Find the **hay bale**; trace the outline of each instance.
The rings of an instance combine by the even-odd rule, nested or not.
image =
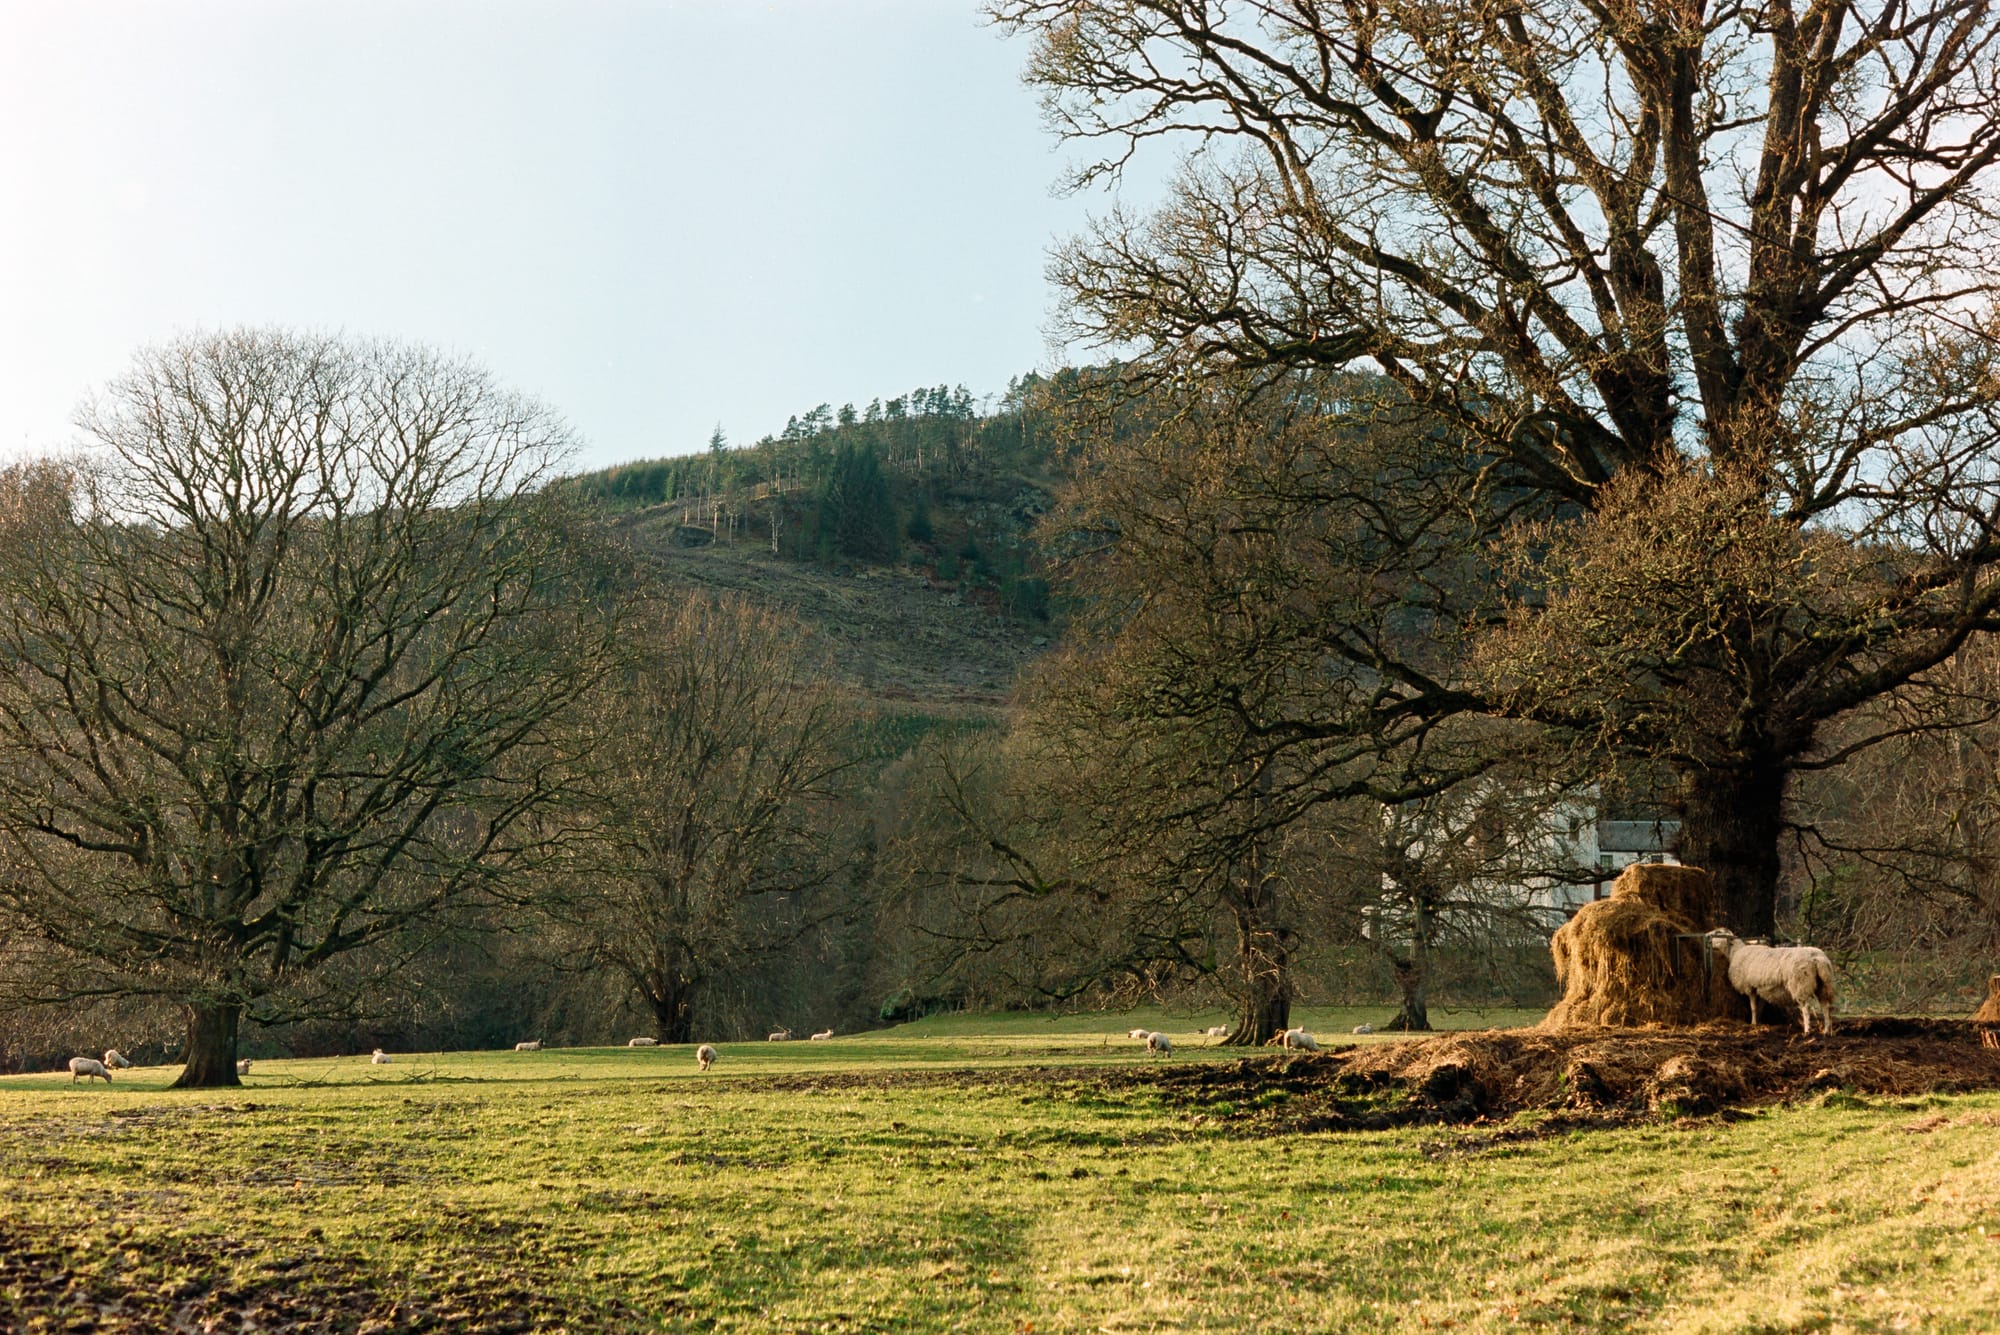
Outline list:
[[[2000,1047],[2000,974],[1989,977],[1989,995],[1972,1017],[1973,1026],[1980,1033],[1982,1044],[1989,1047]]]
[[[1543,1028],[1689,1026],[1717,1019],[1748,1019],[1748,1002],[1731,988],[1715,951],[1686,936],[1710,929],[1721,917],[1711,878],[1701,869],[1676,865],[1634,864],[1620,875],[1609,898],[1584,905],[1553,937],[1551,947],[1562,999],[1541,1024]]]

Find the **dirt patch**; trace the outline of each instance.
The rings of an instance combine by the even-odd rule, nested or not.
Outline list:
[[[1052,1067],[830,1073],[759,1080],[759,1086],[790,1092],[942,1087],[1095,1089],[1109,1093],[1151,1090],[1201,1124],[1216,1123],[1267,1134],[1471,1123],[1537,1109],[1555,1116],[1540,1121],[1537,1136],[1662,1116],[1693,1116],[1798,1099],[1833,1090],[1895,1097],[2000,1089],[2000,1050],[1982,1046],[1974,1025],[1962,1020],[1855,1018],[1842,1021],[1835,1036],[1806,1039],[1790,1027],[1717,1022],[1690,1028],[1525,1029],[1459,1032],[1287,1057],[1261,1054],[1232,1061],[1108,1067]]]
[[[133,1237],[114,1243],[0,1222],[0,1331],[176,1332],[228,1331],[380,1333],[444,1329],[493,1335],[542,1329],[565,1316],[548,1299],[520,1285],[475,1277],[426,1279],[421,1298],[394,1291],[405,1285],[374,1282],[365,1258],[321,1252],[272,1253],[259,1244],[227,1238],[171,1239]]]
[[[1788,1101],[1835,1089],[1880,1097],[2000,1089],[2000,1050],[1984,1047],[1966,1021],[1886,1019],[1847,1020],[1833,1038],[1804,1039],[1789,1029],[1717,1023],[1686,1029],[1480,1030],[1301,1056],[1155,1071],[1130,1069],[1101,1077],[1109,1085],[1151,1084],[1198,1114],[1274,1133],[1474,1122],[1537,1109],[1553,1113],[1557,1132],[1657,1116],[1706,1115],[1727,1109]]]

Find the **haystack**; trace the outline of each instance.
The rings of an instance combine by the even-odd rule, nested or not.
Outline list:
[[[1981,1035],[1982,1044],[1989,1047],[2000,1047],[2000,975],[1989,977],[1989,995],[1972,1017],[1972,1023]]]
[[[1555,972],[1564,996],[1542,1023],[1543,1028],[1689,1026],[1717,1019],[1748,1019],[1748,1003],[1730,987],[1721,957],[1701,941],[1688,938],[1716,926],[1722,919],[1711,878],[1701,869],[1676,865],[1634,864],[1621,874],[1607,899],[1586,904],[1552,938]]]

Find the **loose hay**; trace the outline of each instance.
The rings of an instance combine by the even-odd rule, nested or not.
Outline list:
[[[1667,864],[1635,864],[1621,873],[1608,899],[1585,904],[1553,937],[1551,947],[1562,998],[1541,1024],[1551,1030],[1597,1027],[1691,1026],[1722,1019],[1749,1019],[1748,1002],[1732,989],[1711,948],[1689,936],[1713,927],[1721,917],[1710,877],[1701,869]]]
[[[1989,995],[1972,1017],[1972,1023],[1980,1031],[1982,1042],[1989,1047],[2000,1047],[2000,974],[1989,977]]]

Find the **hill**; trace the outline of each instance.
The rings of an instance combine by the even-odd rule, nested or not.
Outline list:
[[[967,390],[939,387],[857,409],[821,407],[792,420],[784,434],[732,449],[718,435],[705,454],[621,465],[567,480],[641,557],[670,579],[717,593],[731,593],[796,616],[817,634],[842,683],[897,713],[987,711],[1003,706],[1020,673],[1061,634],[1037,529],[1069,473],[1048,423],[1046,382],[1030,376],[1012,384],[994,412],[980,414]]]

